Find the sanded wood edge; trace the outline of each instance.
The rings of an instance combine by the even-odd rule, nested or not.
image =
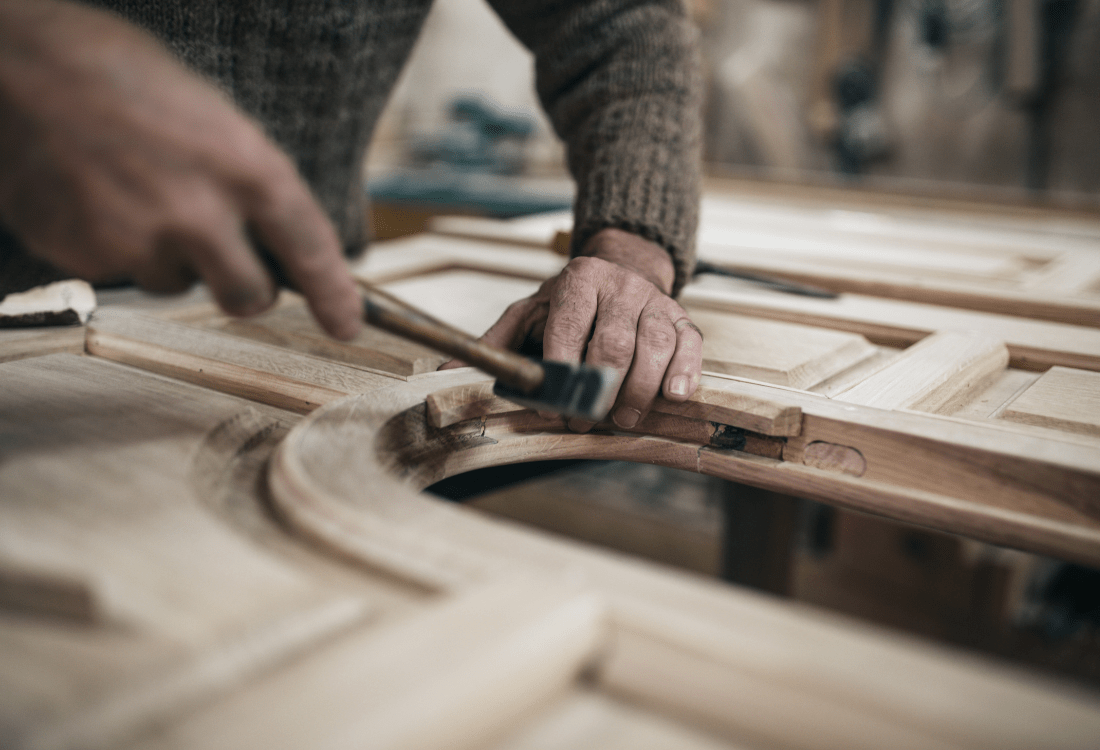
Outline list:
[[[276,514],[301,537],[339,558],[401,580],[425,592],[436,593],[460,590],[486,578],[491,562],[474,550],[466,550],[444,539],[424,536],[415,526],[403,526],[378,513],[335,500],[319,492],[302,464],[294,447],[294,431],[276,450],[269,466],[268,481]],[[370,487],[382,497],[408,497],[411,490],[406,484],[384,474]],[[455,509],[435,507],[445,514]],[[423,505],[432,501],[420,500],[418,504]]]
[[[1100,566],[1100,524],[1089,522],[1084,524],[1045,516],[1038,513],[996,506],[948,493],[925,490],[789,461],[774,461],[750,455],[715,451],[703,448],[698,456],[701,473],[867,513],[935,530],[964,536],[998,545],[1052,556],[1092,566]]]
[[[933,334],[905,351],[869,377],[833,397],[837,400],[883,409],[909,409],[934,413],[948,413],[970,393],[987,384],[1006,369],[1009,358],[1008,351],[1001,341],[977,332],[944,331]]]
[[[337,341],[329,342],[302,334],[272,328],[255,321],[235,319],[218,321],[217,329],[229,334],[254,341],[336,361],[387,377],[398,379],[404,379],[429,369],[423,360],[407,361],[375,349],[356,348],[353,356],[348,354],[349,347],[341,347]]]
[[[0,363],[4,362],[57,353],[80,354],[84,352],[85,329],[81,326],[66,326],[53,328],[0,330]]]
[[[764,636],[748,641],[736,624],[691,616],[632,597],[612,597],[613,646],[592,672],[593,681],[602,688],[740,742],[769,747],[802,748],[916,748],[1001,747],[1022,749],[1039,746],[1070,749],[1085,746],[1100,728],[1100,711],[1094,697],[1043,684],[1032,676],[972,659],[950,659],[948,655],[866,638],[857,641],[841,630],[823,625],[811,640],[785,643],[783,659],[776,659]],[[934,681],[937,688],[928,693],[925,680]]]
[[[1034,291],[1022,291],[935,279],[922,279],[920,284],[915,284],[912,278],[903,274],[865,273],[824,266],[814,269],[795,261],[779,265],[767,259],[754,263],[745,255],[735,263],[721,262],[733,270],[764,273],[785,281],[817,286],[839,293],[852,293],[954,307],[985,312],[1018,316],[1091,327],[1100,327],[1100,301],[1083,297],[1076,298]]]
[[[407,675],[410,659],[419,661],[410,670],[424,677],[363,714],[328,747],[349,747],[368,737],[371,748],[382,750],[475,750],[509,730],[576,682],[607,642],[608,626],[606,604],[592,593],[565,594],[554,580],[501,581],[442,606],[442,618],[431,612],[411,627],[394,628],[371,644],[383,664],[382,671],[363,664],[364,674],[386,673],[384,665],[394,663],[393,654],[408,654],[397,668]],[[416,641],[438,641],[445,638],[445,655],[431,648],[420,648]],[[453,609],[465,609],[468,616],[453,624]],[[485,622],[485,613],[493,613],[500,625]],[[522,622],[512,621],[516,612],[526,616]]]
[[[64,750],[75,747],[103,750],[112,750],[219,696],[226,695],[236,688],[374,616],[375,608],[364,599],[341,597],[294,611],[208,650],[179,666],[120,693],[113,693],[106,701],[89,706],[57,723],[31,729],[25,747],[35,750]]]
[[[227,364],[219,360],[192,355],[146,342],[132,340],[89,327],[86,340],[86,349],[89,354],[243,398],[300,413],[309,413],[321,405],[348,394],[271,374],[258,381],[256,370],[237,365]]]
[[[345,635],[257,684],[245,694],[231,696],[189,716],[168,729],[169,747],[348,749],[397,750],[470,750],[487,747],[569,690],[608,641],[606,605],[602,599],[557,576],[533,578],[505,575],[461,594],[428,601],[414,613]]]
[[[1094,330],[1052,322],[1024,320],[1010,316],[951,309],[914,302],[863,298],[856,295],[843,295],[837,300],[819,300],[787,299],[782,295],[762,297],[733,289],[718,290],[688,287],[684,294],[684,304],[689,308],[708,309],[861,334],[870,341],[881,346],[904,347],[914,344],[944,326],[944,314],[954,319],[949,326],[956,328],[989,326],[1004,339],[1010,353],[1010,365],[1015,368],[1042,371],[1056,365],[1100,371],[1100,352]],[[938,313],[932,322],[926,320],[928,311]],[[1019,323],[1026,323],[1026,334],[1019,334]],[[865,311],[863,303],[869,301],[871,309]]]

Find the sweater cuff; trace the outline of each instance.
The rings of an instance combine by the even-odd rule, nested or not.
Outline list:
[[[672,258],[676,274],[671,296],[677,296],[691,276],[695,261],[695,238],[698,221],[700,193],[698,159],[691,137],[683,131],[692,129],[653,112],[642,111],[634,116],[649,123],[649,138],[611,139],[600,147],[590,143],[586,150],[596,161],[574,170],[577,183],[571,253],[575,257],[595,233],[606,228],[616,228],[636,234],[666,249]]]

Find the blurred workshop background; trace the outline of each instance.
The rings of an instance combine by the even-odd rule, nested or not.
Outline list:
[[[707,79],[705,164],[708,175],[762,180],[783,184],[840,185],[895,192],[1081,206],[1096,206],[1100,175],[1100,0],[690,0],[690,11],[699,25]],[[563,170],[562,148],[532,93],[532,57],[511,35],[483,0],[437,0],[416,50],[381,121],[368,163],[370,191],[380,209],[374,221],[380,238],[422,229],[421,209],[508,216],[568,206],[570,189]]]

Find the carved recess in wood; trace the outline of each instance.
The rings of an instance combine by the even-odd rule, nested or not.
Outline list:
[[[854,448],[824,441],[815,441],[806,446],[802,459],[803,464],[824,470],[838,472],[858,477],[863,475],[867,468],[866,461],[861,453]]]

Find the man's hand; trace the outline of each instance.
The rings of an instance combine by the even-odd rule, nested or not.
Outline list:
[[[360,325],[358,296],[333,228],[289,159],[220,92],[181,66],[151,37],[109,14],[54,0],[0,0],[0,218],[30,251],[71,272],[96,281],[130,277],[150,291],[181,291],[201,276],[226,312],[244,316],[262,311],[273,303],[277,289],[252,248],[250,235],[262,241],[308,300],[315,316],[331,334],[344,339],[354,336]]]
[[[693,394],[700,380],[702,361],[702,337],[681,306],[668,296],[675,275],[671,260],[666,250],[636,235],[616,229],[605,229],[592,237],[580,257],[573,258],[560,274],[544,283],[536,294],[513,304],[482,338],[491,344],[517,349],[528,335],[543,341],[544,359],[613,367],[621,373],[620,386],[610,418],[622,428],[632,428],[648,413],[657,394],[674,401],[684,401]],[[568,427],[581,433],[591,428],[593,424],[573,418]]]

